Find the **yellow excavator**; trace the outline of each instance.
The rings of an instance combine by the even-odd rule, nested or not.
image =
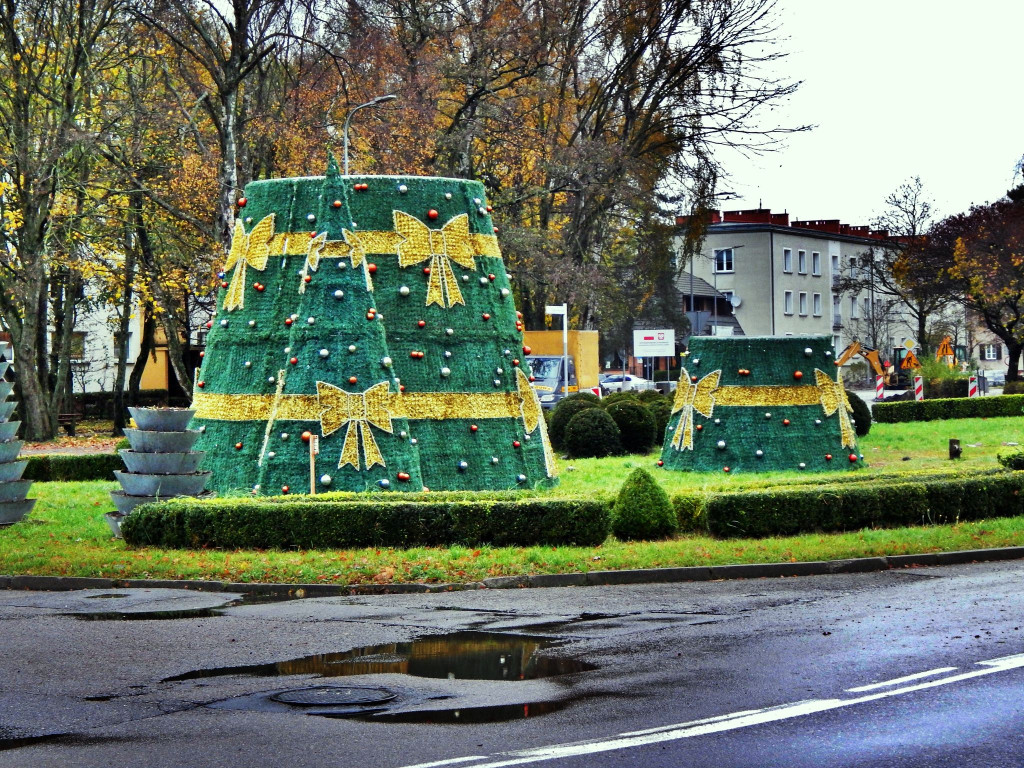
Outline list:
[[[881,361],[879,350],[865,346],[855,339],[841,352],[835,361],[835,365],[840,366],[844,364],[854,356],[858,354],[867,361],[869,365],[876,375],[881,375],[886,386],[897,386],[898,373],[895,366],[886,361]]]

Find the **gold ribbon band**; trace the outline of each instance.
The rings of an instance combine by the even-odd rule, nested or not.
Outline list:
[[[674,401],[672,413],[682,412],[670,444],[677,450],[693,450],[694,412],[710,418],[716,406],[750,407],[821,406],[826,417],[837,413],[843,446],[852,449],[855,445],[854,430],[849,415],[852,411],[841,377],[835,380],[819,368],[814,371],[815,383],[810,385],[754,386],[718,386],[722,370],[713,371],[694,383],[688,383],[690,376],[684,367]]]
[[[349,256],[353,250],[352,240],[358,240],[358,247],[364,254],[385,255],[397,255],[399,246],[404,242],[403,237],[394,231],[348,231],[346,240],[327,241],[322,251],[323,258],[343,258]],[[299,231],[272,235],[267,244],[267,251],[270,256],[305,256],[309,254],[310,242],[317,233]],[[471,248],[476,256],[501,257],[496,235],[471,233],[468,236]],[[358,260],[354,265],[359,266]]]

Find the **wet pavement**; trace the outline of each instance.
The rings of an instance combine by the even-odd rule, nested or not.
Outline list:
[[[609,737],[810,699],[830,701],[852,687],[936,668],[981,669],[980,661],[1024,652],[1024,608],[1018,587],[1024,564],[1014,562],[826,576],[672,584],[318,598],[265,602],[235,594],[163,589],[113,589],[72,592],[0,592],[0,766],[78,765],[233,766],[282,762],[291,766],[405,766],[430,762],[470,766],[509,759],[512,752]],[[964,717],[999,742],[1023,717],[1005,686],[1024,683],[1024,672],[998,669],[1002,684],[963,682],[981,703],[989,689],[998,705]],[[739,732],[748,765],[768,765],[788,738],[809,740],[819,721],[805,717],[792,733],[788,722]],[[704,764],[702,754],[726,762],[726,735],[662,743],[641,761],[653,764]],[[609,750],[587,757],[588,765],[635,765],[641,753]],[[857,728],[873,728],[868,712],[885,703],[848,706]],[[913,693],[916,728],[923,729],[930,695]],[[574,751],[555,752],[540,762],[582,764]],[[872,755],[858,749],[858,764],[871,765]],[[842,733],[845,714],[814,714],[836,720]]]

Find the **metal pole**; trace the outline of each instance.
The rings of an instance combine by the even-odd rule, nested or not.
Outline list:
[[[568,330],[567,326],[568,322],[567,303],[562,304],[563,318],[563,355],[564,383],[563,396],[568,396],[569,392],[568,348],[567,344],[568,336]]]
[[[358,111],[366,107],[375,106],[381,103],[397,99],[397,95],[392,94],[377,97],[367,102],[358,105],[350,110],[345,120],[343,128],[343,153],[344,173],[345,177],[349,175],[349,127],[352,116]]]

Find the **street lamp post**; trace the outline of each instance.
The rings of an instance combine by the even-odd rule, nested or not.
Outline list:
[[[349,127],[351,119],[356,112],[366,107],[376,106],[384,102],[395,100],[397,96],[392,94],[377,97],[367,102],[358,105],[351,109],[346,117],[343,128],[343,137],[344,175],[349,176]]]

